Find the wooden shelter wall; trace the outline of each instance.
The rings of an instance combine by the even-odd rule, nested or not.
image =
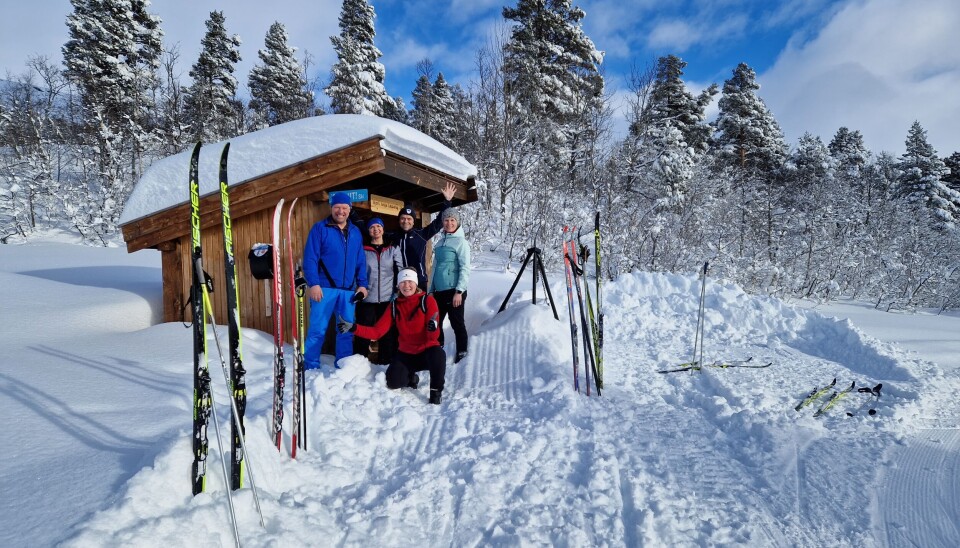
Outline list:
[[[233,231],[242,327],[258,329],[266,333],[273,333],[273,318],[271,307],[272,280],[256,280],[251,274],[248,256],[249,251],[255,243],[271,243],[272,237],[271,229],[273,209],[259,211],[233,220]],[[188,298],[192,281],[192,268],[189,236],[184,236],[168,251],[163,251],[164,281],[164,321],[190,321],[191,310],[182,308]],[[202,231],[203,261],[204,268],[214,281],[214,291],[211,297],[217,324],[226,325],[226,294],[222,229],[218,225]],[[291,223],[292,246],[295,264],[301,262],[306,237],[313,224],[329,214],[329,205],[301,197],[296,204]],[[289,322],[290,310],[289,265],[284,242],[281,251],[281,268],[283,285],[284,321],[285,340],[291,342]],[[281,237],[285,242],[288,202],[283,207]],[[179,273],[179,280],[168,276],[168,271]],[[167,289],[179,286],[179,293]]]

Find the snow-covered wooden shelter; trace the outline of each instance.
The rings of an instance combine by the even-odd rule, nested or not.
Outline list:
[[[326,115],[291,122],[236,137],[230,141],[228,181],[243,326],[271,332],[269,283],[253,279],[246,256],[254,243],[271,242],[271,224],[275,206],[282,197],[288,203],[299,197],[291,222],[295,263],[300,261],[307,233],[313,224],[329,215],[328,196],[333,191],[351,191],[357,216],[363,220],[379,215],[389,229],[397,227],[396,214],[406,202],[420,212],[419,222],[424,226],[443,205],[442,187],[449,181],[457,186],[454,205],[476,201],[475,168],[454,151],[411,127],[378,117],[354,115]],[[188,181],[189,150],[155,162],[146,170],[128,200],[120,221],[128,252],[151,248],[162,252],[163,321],[186,320],[184,309],[192,277],[190,259],[190,216]],[[215,281],[214,302],[218,323],[226,323],[222,231],[219,188],[219,162],[224,143],[203,145],[199,167],[201,223],[204,265]],[[286,256],[281,267],[287,269]],[[283,300],[289,301],[287,289]]]

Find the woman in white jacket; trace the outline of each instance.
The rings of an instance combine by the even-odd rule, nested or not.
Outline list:
[[[458,363],[467,356],[468,346],[468,337],[464,321],[464,304],[466,299],[470,270],[470,246],[464,236],[458,211],[452,208],[447,208],[442,213],[443,231],[439,241],[434,246],[434,260],[429,292],[433,293],[438,305],[440,332],[439,341],[442,346],[444,339],[442,328],[444,319],[448,314],[456,339],[456,351],[454,363]]]

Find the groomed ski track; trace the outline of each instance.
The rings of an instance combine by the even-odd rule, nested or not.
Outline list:
[[[444,405],[428,406],[426,372],[418,390],[386,391],[382,368],[355,356],[336,371],[329,364],[307,376],[310,447],[291,460],[288,422],[279,455],[269,439],[272,340],[266,334],[244,329],[245,361],[248,365],[248,461],[255,468],[267,526],[260,529],[249,490],[238,491],[234,499],[244,545],[515,546],[656,546],[739,545],[762,546],[952,546],[958,543],[960,441],[952,403],[960,377],[862,334],[848,323],[744,293],[734,286],[707,282],[705,352],[708,361],[749,357],[775,362],[767,370],[731,369],[656,375],[655,370],[688,360],[700,286],[695,276],[631,274],[605,286],[606,335],[604,396],[590,398],[572,391],[569,335],[560,283],[551,286],[562,318],[556,321],[547,305],[531,306],[529,292],[519,292],[503,314],[494,314],[513,276],[478,270],[466,303],[471,355],[458,366],[449,361]],[[135,401],[149,402],[160,389],[164,405],[148,433],[125,441],[122,469],[84,480],[98,496],[76,506],[89,508],[46,539],[70,546],[168,545],[191,537],[203,544],[232,543],[215,445],[211,441],[209,491],[195,498],[189,494],[189,332],[173,323],[145,328],[133,321],[135,332],[104,324],[80,346],[76,329],[38,339],[3,339],[13,356],[51,368],[69,368],[84,385],[122,381],[127,389],[119,402],[99,401],[97,424],[113,424]],[[857,393],[822,418],[813,419],[814,405],[796,413],[792,407],[815,386],[832,380],[885,385],[876,416],[845,416],[861,402]],[[73,316],[112,307],[136,314],[127,292],[96,288],[96,298],[72,298]],[[63,425],[52,435],[85,436],[54,418],[54,413],[80,425],[91,404],[76,404],[63,395],[57,409],[36,413],[32,429],[48,421]],[[70,275],[38,270],[26,275],[47,278],[53,296]],[[6,387],[55,394],[57,387],[23,386],[27,381],[8,374]],[[62,473],[49,477],[22,461],[17,472],[35,475],[40,483],[63,480]],[[85,444],[89,458],[111,450],[105,443]],[[214,382],[219,412],[226,417],[224,388]],[[122,485],[115,497],[104,497],[101,485]],[[160,354],[132,350],[167,342]],[[126,439],[115,425],[111,437]]]

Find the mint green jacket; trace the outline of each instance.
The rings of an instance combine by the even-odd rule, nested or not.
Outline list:
[[[453,289],[466,293],[469,280],[471,258],[470,257],[470,247],[464,236],[463,228],[459,227],[454,233],[441,232],[441,236],[438,242],[434,244],[434,256],[432,273],[429,285],[428,292],[441,291]]]

